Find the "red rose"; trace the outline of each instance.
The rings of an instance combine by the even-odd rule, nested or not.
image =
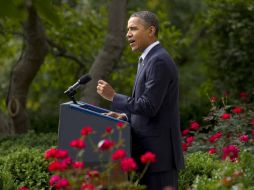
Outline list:
[[[238,159],[238,154],[240,150],[239,149],[236,145],[229,145],[227,146],[222,148],[223,155],[222,158],[224,160],[228,157],[229,157],[231,161],[236,161],[237,157]]]
[[[186,138],[186,142],[189,144],[190,144],[194,141],[194,137],[192,136],[190,136]]]
[[[28,190],[30,189],[24,186],[22,187],[20,187],[16,190]]]
[[[229,119],[230,119],[230,114],[226,113],[223,114],[219,117],[224,120]]]
[[[213,143],[218,139],[213,136],[211,136],[208,140],[209,142]]]
[[[240,141],[246,143],[250,140],[249,139],[248,135],[241,135],[239,138]]]
[[[117,126],[118,129],[120,129],[124,127],[125,126],[123,122],[118,122],[116,126]]]
[[[52,148],[47,150],[46,150],[44,154],[45,159],[54,158],[66,158],[68,155],[68,151],[60,149]]]
[[[84,168],[84,163],[82,162],[76,161],[72,164],[73,168],[77,168],[75,169],[80,168],[80,169]]]
[[[252,134],[254,137],[254,129],[252,129]]]
[[[242,113],[244,110],[240,107],[236,107],[231,111],[234,113]]]
[[[213,103],[217,101],[217,97],[216,96],[212,96],[210,99],[211,102]]]
[[[156,160],[156,155],[151,152],[146,152],[146,153],[142,155],[140,159],[143,164],[154,163]]]
[[[69,181],[65,178],[61,178],[60,180],[56,182],[55,187],[57,189],[65,188],[69,186]]]
[[[85,183],[87,184],[82,184],[81,189],[82,190],[96,190],[95,186],[91,185],[93,184]]]
[[[218,132],[216,133],[210,137],[209,136],[208,141],[212,143],[216,142],[216,140],[220,138],[222,136],[222,132]]]
[[[68,157],[68,151],[66,150],[58,149],[56,153],[55,158],[62,159]]]
[[[136,163],[133,158],[125,158],[121,160],[121,167],[122,171],[127,172],[133,171],[137,169],[137,167]]]
[[[210,148],[208,152],[210,154],[215,154],[216,153],[216,149],[214,148]]]
[[[55,158],[55,157],[57,153],[57,149],[55,148],[51,148],[47,150],[46,150],[44,154],[45,159],[54,158]]]
[[[61,163],[58,161],[53,161],[49,163],[48,168],[49,171],[54,171],[61,170]]]
[[[67,169],[68,165],[68,164],[62,161],[58,161],[54,160],[55,161],[50,162],[48,166],[48,170],[51,171],[62,171],[66,169]]]
[[[72,162],[72,158],[68,157],[64,158],[61,162],[62,164],[67,166],[71,164]]]
[[[254,126],[254,118],[252,118],[250,122],[251,125]]]
[[[98,144],[98,148],[103,151],[107,150],[112,148],[115,143],[111,140],[107,139],[103,139],[105,140],[101,140]]]
[[[91,170],[87,171],[87,175],[91,178],[100,176],[99,175],[99,172],[96,170]]]
[[[190,130],[188,128],[182,131],[182,136],[186,136],[189,132]]]
[[[194,121],[192,123],[191,121],[190,127],[191,129],[196,130],[200,128],[200,126],[198,122]]]
[[[93,131],[93,129],[89,126],[82,128],[81,133],[82,136],[87,136],[87,135],[92,133]]]
[[[188,148],[188,144],[184,143],[182,143],[182,148],[184,152],[186,152]]]
[[[79,148],[80,149],[85,148],[85,144],[83,140],[79,139],[74,139],[76,140],[71,141],[70,146],[74,148]]]
[[[107,127],[106,129],[106,133],[112,133],[112,127]]]
[[[239,94],[240,98],[244,98],[248,97],[248,94],[245,92],[240,92]]]
[[[61,179],[61,177],[57,175],[54,175],[50,177],[49,185],[52,187],[56,185],[55,184]]]
[[[115,151],[112,155],[112,160],[118,160],[122,159],[126,157],[126,153],[125,150],[121,149],[119,149]]]

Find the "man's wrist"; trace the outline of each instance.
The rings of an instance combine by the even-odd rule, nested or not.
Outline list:
[[[115,91],[111,99],[110,100],[112,103],[114,98],[116,94]]]

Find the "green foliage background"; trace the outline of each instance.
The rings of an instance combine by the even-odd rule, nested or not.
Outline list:
[[[211,70],[210,75],[215,84],[216,88],[221,91],[229,90],[235,93],[241,91],[253,91],[253,86],[254,72],[253,68],[254,62],[253,46],[254,44],[253,39],[254,35],[253,34],[254,26],[253,22],[254,18],[254,2],[250,0],[243,1],[237,0],[228,0],[224,1],[220,0],[212,1],[208,1],[207,19],[205,20],[208,30],[209,36],[211,47],[211,56],[213,59],[209,60],[208,66]]]
[[[253,1],[228,0],[204,1],[195,0],[191,1],[185,0],[174,1],[160,0],[142,1],[129,1],[128,8],[128,14],[140,10],[151,10],[157,14],[161,23],[161,29],[159,38],[164,47],[168,50],[178,66],[180,81],[180,108],[182,128],[187,127],[190,120],[201,120],[203,114],[208,112],[208,97],[214,95],[220,95],[227,90],[235,94],[241,91],[253,92],[253,86],[253,49]],[[32,128],[38,132],[57,131],[59,104],[68,100],[62,92],[83,74],[87,73],[96,56],[102,47],[107,30],[107,8],[109,1],[93,1],[89,0],[77,1],[45,1],[33,0],[43,21],[48,37],[66,51],[76,56],[80,61],[79,63],[61,56],[60,52],[56,48],[52,48],[31,86],[27,104]],[[23,48],[21,23],[27,15],[23,8],[15,9],[11,6],[7,5],[1,0],[1,14],[9,16],[0,18],[0,108],[6,113],[5,99],[7,95],[11,70],[18,60]],[[130,96],[136,70],[138,54],[133,54],[127,44],[119,62],[106,80],[112,84],[117,91]],[[11,0],[10,4],[17,7],[21,7],[22,0],[16,1]],[[108,108],[109,104],[102,101],[102,106]]]

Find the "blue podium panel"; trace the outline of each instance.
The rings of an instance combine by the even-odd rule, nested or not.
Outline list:
[[[75,104],[71,102],[67,102],[60,105],[59,127],[58,132],[58,148],[68,150],[70,157],[77,160],[77,150],[70,146],[70,142],[75,139],[80,138],[82,128],[88,126],[92,127],[95,133],[88,136],[85,140],[86,147],[84,149],[85,151],[82,158],[86,165],[95,165],[101,162],[107,162],[111,157],[112,151],[102,151],[97,148],[98,142],[103,139],[102,135],[106,133],[105,132],[107,127],[112,127],[113,132],[110,136],[111,140],[115,141],[116,143],[119,142],[119,137],[120,135],[125,145],[120,147],[126,150],[128,156],[130,156],[130,128],[128,123],[124,121],[111,117],[102,114],[110,111],[108,110],[97,107],[87,103],[79,102]],[[125,123],[127,126],[120,130],[115,126],[120,122]],[[96,146],[96,149],[93,147]],[[93,146],[91,142],[93,142]],[[105,138],[109,137],[104,137]]]

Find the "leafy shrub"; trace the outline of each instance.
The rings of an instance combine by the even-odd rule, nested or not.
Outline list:
[[[9,173],[11,172],[6,171],[1,169],[0,172],[0,189],[5,190],[15,190],[14,180],[13,179],[11,174]]]
[[[219,167],[212,172],[212,176],[210,178],[204,175],[202,176],[197,176],[193,183],[192,188],[200,190],[225,189],[245,189],[243,190],[250,189],[254,189],[254,173],[253,175],[254,168],[254,164],[253,162],[254,156],[246,151],[242,151],[240,154],[239,158],[239,162],[236,163],[228,161],[222,161]]]
[[[45,150],[52,146],[56,145],[57,143],[57,134],[55,133],[40,133],[38,134],[32,131],[29,131],[27,134],[17,135],[0,139],[0,155],[5,155],[11,153],[12,153],[18,150],[26,147],[29,148],[36,148],[41,150]]]
[[[217,168],[220,167],[220,161],[219,161],[213,156],[206,153],[198,152],[194,153],[192,153],[187,155],[185,159],[185,169],[180,172],[179,179],[179,189],[185,189],[191,186],[193,182],[196,178],[198,176],[209,178],[212,176],[212,171]]]
[[[0,189],[9,190],[14,189],[19,186],[24,186],[31,187],[31,189],[49,189],[48,184],[49,174],[47,171],[47,162],[43,159],[43,151],[52,146],[57,144],[57,137],[56,133],[38,134],[30,130],[27,134],[17,135],[0,139]]]
[[[38,189],[42,190],[45,189],[49,189],[48,184],[49,177],[49,173],[47,169],[48,162],[43,158],[43,152],[33,148],[28,149],[27,147],[23,149],[17,150],[11,154],[8,155],[3,158],[0,174],[0,178],[3,184],[2,183],[2,187],[9,186],[12,182],[15,187],[24,186],[28,187],[31,189]]]
[[[187,154],[186,159],[186,168],[180,172],[179,179],[179,189],[207,190],[222,189],[228,190],[233,188],[240,189],[254,189],[254,161],[254,155],[246,151],[242,151],[239,157],[238,162],[232,162],[228,160],[223,161],[216,159],[215,155],[210,155],[206,153],[199,152]]]

